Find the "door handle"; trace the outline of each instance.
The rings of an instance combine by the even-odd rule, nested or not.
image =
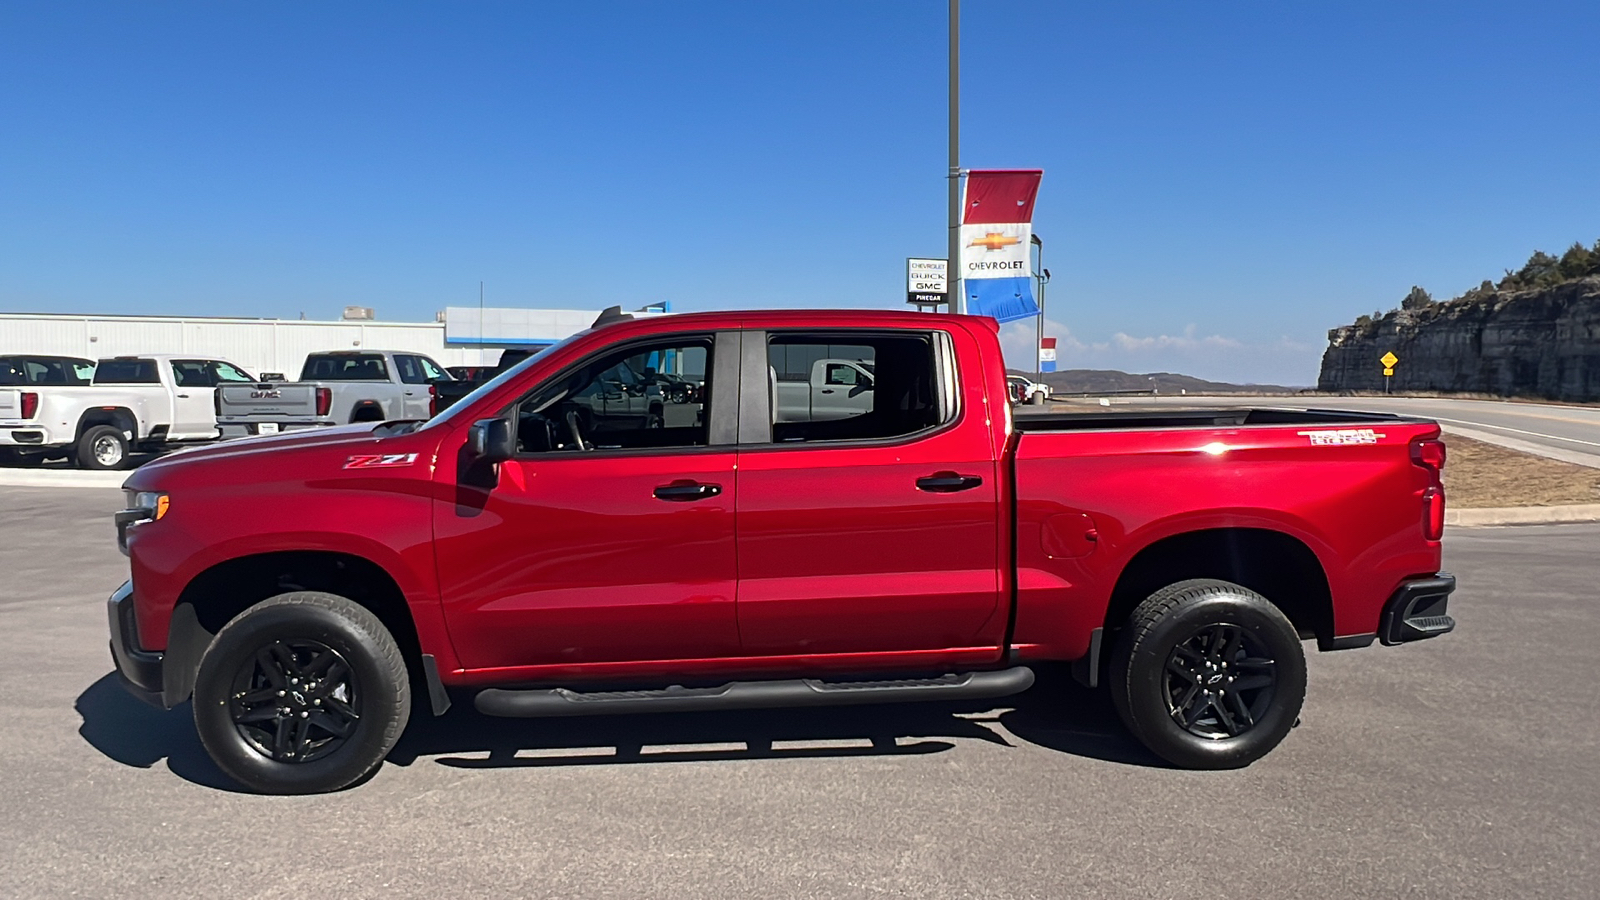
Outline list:
[[[688,502],[718,496],[722,490],[720,485],[684,481],[655,487],[653,494],[657,498],[665,501],[682,502]]]
[[[825,394],[830,394],[834,393],[834,390],[830,388],[826,389],[820,390],[820,393]]]
[[[180,399],[189,399],[190,395],[186,394],[176,394],[175,396]]]
[[[917,479],[916,485],[919,490],[935,493],[952,493],[979,487],[982,483],[982,477],[972,475],[962,475],[949,471],[937,473]]]

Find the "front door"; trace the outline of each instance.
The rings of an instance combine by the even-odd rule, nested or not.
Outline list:
[[[171,360],[173,382],[173,418],[168,434],[171,439],[204,439],[217,437],[214,406],[214,377],[211,360]]]
[[[409,419],[426,419],[432,417],[434,395],[432,383],[448,378],[444,372],[431,360],[421,355],[396,353],[394,357],[395,365],[402,384],[402,397],[396,418]]]
[[[652,341],[602,353],[533,390],[516,405],[520,455],[499,465],[498,482],[484,496],[452,489],[446,496],[482,496],[479,501],[436,503],[436,554],[448,625],[463,665],[470,669],[524,669],[529,677],[577,674],[570,666],[603,673],[606,664],[704,659],[739,655],[735,606],[735,449],[730,440],[712,444],[713,383],[724,374],[711,371],[714,335]],[[600,431],[590,402],[597,381],[620,365],[641,373],[650,359],[670,350],[688,378],[708,386],[670,421],[642,418],[631,428],[613,422]],[[441,465],[439,478],[454,482],[456,473]]]
[[[788,382],[809,382],[815,360],[848,361],[875,378],[866,409],[849,416],[836,409],[808,420],[778,421],[754,443],[742,431],[739,470],[739,626],[747,655],[872,653],[998,647],[1006,624],[1001,597],[997,473],[987,428],[953,427],[960,416],[984,416],[981,383],[962,397],[955,393],[945,344],[965,334],[931,331],[927,334],[767,334],[767,376],[774,387],[764,404]],[[744,365],[762,363],[747,350]],[[763,339],[758,333],[747,333],[744,342]]]

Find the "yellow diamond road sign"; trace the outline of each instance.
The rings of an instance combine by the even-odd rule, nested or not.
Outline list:
[[[1385,366],[1383,367],[1392,369],[1399,360],[1392,352],[1386,352],[1384,356],[1380,358],[1380,362]]]

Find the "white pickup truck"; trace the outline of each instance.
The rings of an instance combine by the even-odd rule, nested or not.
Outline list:
[[[217,421],[229,438],[238,434],[269,434],[306,428],[403,419],[429,419],[434,413],[437,394],[433,384],[453,379],[431,358],[415,352],[362,350],[312,353],[306,357],[299,381],[224,386],[217,395]]]
[[[94,364],[93,375],[87,384],[80,378],[68,384],[45,383],[0,387],[0,449],[13,460],[25,463],[65,457],[83,468],[104,470],[125,468],[133,450],[153,451],[176,444],[214,440],[219,434],[212,407],[215,385],[230,382],[252,383],[255,379],[238,366],[224,360],[171,355],[109,357]]]
[[[786,380],[772,372],[773,408],[778,423],[822,421],[849,418],[867,413],[872,409],[874,385],[873,362],[839,358],[825,358],[813,361],[807,381]]]

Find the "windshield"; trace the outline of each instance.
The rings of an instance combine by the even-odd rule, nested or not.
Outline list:
[[[581,337],[589,333],[591,329],[585,329],[540,350],[486,382],[427,422],[425,427],[431,427],[437,424],[448,422],[462,411],[474,405],[483,397],[496,390],[504,383],[519,376],[525,370],[550,353],[566,346]]]

